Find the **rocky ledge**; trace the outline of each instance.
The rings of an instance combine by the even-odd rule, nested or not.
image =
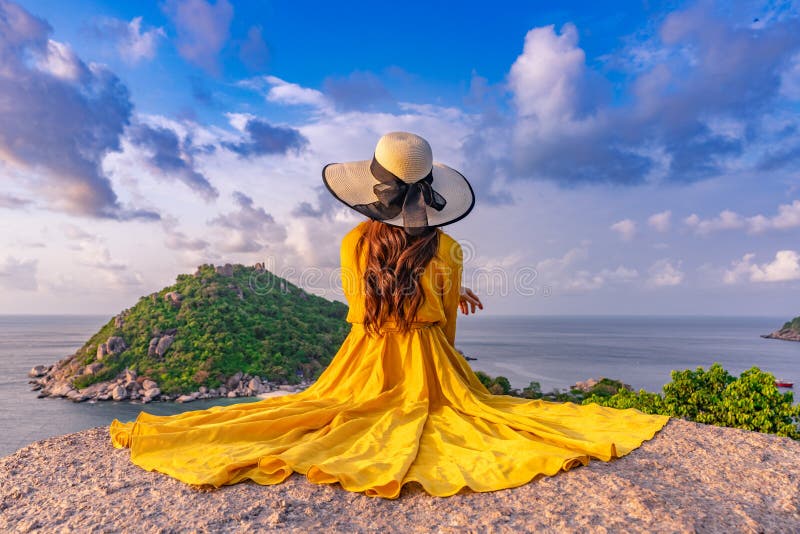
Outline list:
[[[263,378],[239,372],[230,377],[218,388],[201,387],[196,391],[179,395],[169,395],[162,392],[157,382],[145,376],[138,376],[134,370],[126,369],[113,379],[96,383],[81,389],[75,386],[74,377],[60,375],[51,367],[41,365],[33,367],[29,373],[32,390],[39,391],[38,397],[62,397],[76,402],[93,401],[132,401],[144,403],[155,401],[173,401],[181,403],[190,402],[198,399],[231,398],[257,396],[269,396],[273,391],[277,394],[301,391],[311,384],[306,381],[293,385],[272,383]],[[90,364],[83,372],[84,374],[93,372]]]
[[[141,532],[558,532],[800,532],[800,442],[781,437],[672,419],[654,438],[622,458],[605,463],[597,460],[551,477],[539,478],[516,488],[481,494],[465,490],[447,499],[429,496],[415,483],[405,484],[398,499],[387,500],[345,491],[338,485],[314,485],[299,473],[272,487],[247,482],[211,490],[198,489],[157,472],[148,472],[129,462],[130,450],[112,448],[106,426],[34,443],[0,460],[0,532],[55,531],[130,531],[134,525]]]
[[[790,328],[785,327],[769,334],[761,335],[762,338],[771,339],[777,339],[791,341],[800,341],[800,331]]]

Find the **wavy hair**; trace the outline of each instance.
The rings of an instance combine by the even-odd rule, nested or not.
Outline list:
[[[420,236],[409,236],[402,227],[392,226],[376,220],[369,220],[358,242],[355,251],[357,259],[361,257],[363,247],[367,247],[366,264],[364,269],[365,305],[364,328],[368,333],[377,334],[381,325],[388,320],[393,320],[400,332],[408,332],[415,316],[424,300],[424,296],[419,280],[426,266],[436,254],[439,244],[439,230],[434,227],[427,228]]]

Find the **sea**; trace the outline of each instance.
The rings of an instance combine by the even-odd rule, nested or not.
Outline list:
[[[621,380],[638,390],[659,391],[670,379],[670,371],[709,366],[716,362],[735,375],[754,366],[800,386],[800,343],[765,339],[759,337],[780,327],[788,317],[646,316],[476,316],[460,317],[457,329],[456,346],[469,360],[473,368],[490,374],[507,376],[513,387],[523,388],[533,381],[539,382],[543,391],[568,388],[574,383],[591,378],[607,377]],[[125,402],[74,403],[63,399],[37,398],[37,393],[30,390],[27,373],[35,365],[52,363],[73,353],[110,318],[105,315],[0,315],[0,458],[32,442],[49,437],[107,425],[114,419],[133,420],[142,410],[155,414],[170,414],[237,402],[250,402],[258,399],[221,399],[184,404],[164,403],[137,404]]]

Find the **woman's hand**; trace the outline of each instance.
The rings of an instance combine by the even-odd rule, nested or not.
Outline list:
[[[471,289],[461,286],[460,291],[459,307],[464,315],[468,315],[470,313],[476,313],[476,309],[483,309],[482,303],[476,294]]]

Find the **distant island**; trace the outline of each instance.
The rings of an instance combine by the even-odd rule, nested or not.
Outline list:
[[[787,322],[779,329],[769,334],[763,335],[761,337],[769,339],[778,339],[790,341],[800,341],[800,316],[799,316]]]
[[[180,274],[173,285],[140,298],[136,304],[113,317],[76,352],[50,366],[38,365],[29,372],[31,382],[41,397],[64,397],[77,402],[89,400],[135,400],[146,403],[155,400],[173,400],[185,402],[200,398],[253,396],[276,390],[295,391],[314,381],[329,363],[347,334],[346,305],[311,294],[270,272],[259,262],[253,266],[201,264],[194,274]]]

